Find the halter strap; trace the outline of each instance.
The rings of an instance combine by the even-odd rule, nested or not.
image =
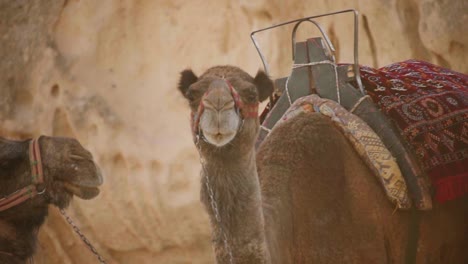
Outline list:
[[[40,137],[31,140],[29,144],[29,157],[31,169],[31,184],[23,188],[18,190],[11,194],[5,197],[0,199],[0,212],[8,209],[22,203],[23,202],[45,192],[45,187],[41,186],[44,182],[44,178],[42,162],[40,153],[39,142]]]
[[[259,102],[247,104],[243,103],[238,92],[234,88],[228,80],[224,78],[224,80],[228,86],[234,101],[235,105],[236,112],[238,113],[242,120],[249,118],[258,118],[258,108]],[[206,95],[207,96],[210,91],[209,89],[202,97],[198,108],[196,112],[191,112],[191,120],[192,132],[195,137],[200,136],[199,125],[200,119],[205,107],[204,108],[203,99]],[[239,125],[239,130],[241,127]]]

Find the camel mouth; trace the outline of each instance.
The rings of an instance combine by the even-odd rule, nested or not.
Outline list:
[[[217,147],[221,147],[224,146],[233,140],[236,135],[236,133],[235,132],[225,133],[220,133],[220,132],[212,134],[213,133],[208,133],[204,132],[204,135],[207,141],[211,144]]]
[[[73,195],[75,195],[82,199],[87,200],[91,199],[97,196],[100,192],[99,188],[96,186],[87,186],[75,184],[68,182],[63,182],[63,185],[66,191]]]

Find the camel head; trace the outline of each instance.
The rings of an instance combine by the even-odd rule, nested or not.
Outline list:
[[[39,185],[38,187],[42,193],[24,202],[1,213],[16,212],[20,211],[33,212],[35,208],[46,208],[49,203],[53,204],[61,208],[67,207],[69,203],[74,195],[84,199],[89,199],[93,198],[99,194],[98,186],[102,184],[102,177],[99,169],[93,160],[91,153],[82,147],[80,143],[75,139],[59,137],[49,137],[43,136],[39,138],[38,144],[42,162],[44,178],[44,183]],[[29,154],[29,141],[11,141],[0,138],[0,197],[8,195],[32,183],[30,159]]]
[[[98,186],[102,185],[102,178],[99,169],[93,161],[91,153],[82,147],[78,141],[70,138],[50,137],[42,136],[37,141],[12,141],[0,138],[0,263],[23,263],[34,254],[37,237],[37,230],[43,223],[48,212],[48,205],[52,204],[61,208],[66,208],[74,195],[84,199],[91,199],[99,194]],[[29,144],[32,142],[38,142],[35,144]]]
[[[178,87],[181,92],[188,101],[192,112],[192,131],[195,137],[200,137],[213,148],[220,148],[234,144],[235,140],[242,136],[255,140],[258,130],[258,103],[266,99],[273,91],[273,83],[264,72],[259,71],[254,78],[237,67],[229,66],[216,66],[208,70],[198,78],[191,70],[186,70],[182,72]]]

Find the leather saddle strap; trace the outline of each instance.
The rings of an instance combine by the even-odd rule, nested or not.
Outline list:
[[[288,109],[294,101],[301,97],[309,95],[312,93],[311,78],[301,78],[301,76],[308,75],[311,73],[307,67],[302,68],[293,69],[293,70],[288,78],[283,78],[275,81],[276,90],[281,92],[282,94],[271,108],[262,124],[256,144],[256,148],[258,148],[274,126]],[[303,64],[308,63],[308,56],[305,42],[298,42],[296,45],[296,54],[294,62],[296,64]],[[290,92],[290,97],[286,96],[285,89],[286,84]]]

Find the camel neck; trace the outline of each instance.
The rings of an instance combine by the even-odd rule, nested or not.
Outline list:
[[[253,263],[269,263],[265,240],[263,215],[260,189],[255,160],[255,152],[253,148],[247,155],[231,159],[221,158],[206,159],[206,163],[202,172],[202,182],[201,199],[205,206],[209,214],[213,228],[214,244],[217,257],[218,263],[229,263],[229,250],[235,260],[240,259],[248,260]],[[212,198],[216,204],[217,210],[213,209]],[[226,239],[230,249],[226,248],[224,239]]]
[[[18,227],[9,223],[5,221],[0,220],[0,263],[20,263],[17,261],[24,261],[33,254],[35,242],[37,238],[37,233],[33,227],[30,231],[18,230]]]

